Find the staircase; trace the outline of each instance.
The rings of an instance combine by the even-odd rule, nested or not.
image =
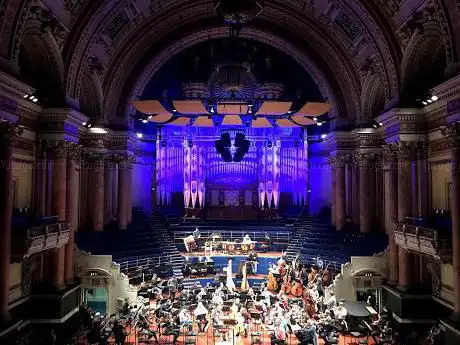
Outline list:
[[[184,279],[182,270],[184,261],[173,241],[172,237],[169,232],[165,217],[158,212],[159,211],[154,211],[149,215],[149,219],[151,230],[157,233],[158,237],[160,241],[159,245],[161,245],[164,251],[165,255],[169,257],[170,261],[173,271],[173,276],[179,280]]]

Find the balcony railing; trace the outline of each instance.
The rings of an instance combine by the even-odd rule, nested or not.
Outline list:
[[[47,225],[34,226],[23,231],[14,232],[13,237],[13,256],[16,258],[22,258],[48,250],[60,247],[68,243],[70,231],[70,224],[67,222],[55,222],[57,223],[45,224]]]
[[[419,252],[419,253],[432,256],[442,260],[443,261],[452,259],[452,251],[450,235],[448,232],[406,223],[395,223],[394,228],[395,241],[397,245],[408,250]]]

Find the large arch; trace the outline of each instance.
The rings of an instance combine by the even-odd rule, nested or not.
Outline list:
[[[310,6],[301,6],[295,1],[280,1],[276,0],[269,3],[259,20],[285,28],[286,35],[280,36],[280,40],[289,41],[300,38],[315,51],[317,56],[321,56],[325,65],[336,74],[337,84],[332,87],[346,94],[342,97],[347,100],[347,113],[353,117],[360,113],[360,94],[361,82],[357,71],[361,66],[360,58],[352,59],[357,52],[345,34],[327,16],[335,17],[338,13],[343,14],[345,20],[353,20],[353,34],[361,33],[365,38],[363,51],[372,50],[377,54],[382,73],[381,79],[384,86],[387,101],[398,95],[399,85],[397,70],[399,52],[391,38],[393,34],[379,27],[382,18],[376,18],[377,11],[370,12],[357,0],[352,0],[336,4],[317,4],[328,15],[320,18]],[[147,50],[147,48],[175,29],[178,30],[192,22],[215,17],[213,10],[212,1],[204,0],[200,1],[178,1],[164,4],[162,8],[157,8],[154,14],[136,25],[127,24],[128,29],[116,37],[112,55],[108,58],[107,71],[103,86],[106,97],[112,94],[115,88],[124,87],[128,79],[133,66]],[[81,82],[81,72],[89,49],[99,44],[101,38],[90,35],[83,35],[78,41],[74,39],[70,45],[66,47],[66,65],[69,72],[66,85],[68,93],[75,98],[79,97]],[[102,4],[95,12],[99,15],[99,19],[91,18],[85,25],[84,31],[89,32],[104,30],[103,22],[110,22],[120,11],[120,3]],[[118,107],[113,108],[114,100],[120,99],[120,92],[115,92],[116,95],[105,101],[106,107],[105,114],[113,116]],[[113,78],[114,71],[118,71],[118,75]],[[335,35],[336,31],[340,31],[342,35]]]
[[[342,100],[331,87],[325,75],[308,56],[304,54],[294,46],[285,42],[281,42],[279,38],[271,34],[256,29],[246,28],[241,32],[241,37],[255,40],[269,45],[278,49],[283,49],[285,53],[292,56],[312,77],[316,83],[323,97],[333,105],[333,109],[330,114],[332,118],[340,115],[340,110],[343,105]],[[193,33],[169,45],[156,55],[135,79],[129,91],[128,100],[132,100],[143,93],[146,86],[149,81],[153,76],[170,57],[179,53],[187,48],[210,39],[214,39],[224,37],[228,35],[227,29],[223,27],[219,27]],[[126,104],[127,107],[125,115],[132,115],[135,110],[130,104]],[[109,99],[105,102],[108,106]]]

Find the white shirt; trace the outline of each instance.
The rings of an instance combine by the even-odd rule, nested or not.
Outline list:
[[[196,309],[195,308],[194,315],[197,316],[201,315],[205,315],[209,312],[207,310],[201,302],[199,302]]]

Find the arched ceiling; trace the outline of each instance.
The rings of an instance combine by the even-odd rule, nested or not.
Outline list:
[[[141,94],[147,82],[169,57],[196,43],[224,36],[226,29],[214,12],[214,2],[209,0],[3,0],[0,6],[0,32],[0,54],[14,65],[17,61],[21,45],[28,44],[22,40],[29,21],[41,22],[43,40],[55,40],[47,47],[58,47],[64,68],[63,90],[68,98],[72,98],[92,109],[100,109],[105,119],[124,118],[130,113],[131,100]],[[438,25],[448,66],[455,64],[458,56],[460,15],[457,7],[447,0],[416,0],[412,1],[384,0],[268,0],[262,14],[243,29],[242,36],[271,45],[288,53],[310,73],[324,97],[334,104],[335,116],[359,119],[374,116],[374,111],[381,111],[375,104],[389,105],[398,99],[401,89],[401,64],[404,56],[412,54],[410,42],[414,35],[420,35],[420,27],[429,22]],[[90,79],[91,89],[102,91],[96,94],[87,90]],[[85,99],[86,95],[91,95],[91,100]],[[4,18],[16,18],[8,21]]]

